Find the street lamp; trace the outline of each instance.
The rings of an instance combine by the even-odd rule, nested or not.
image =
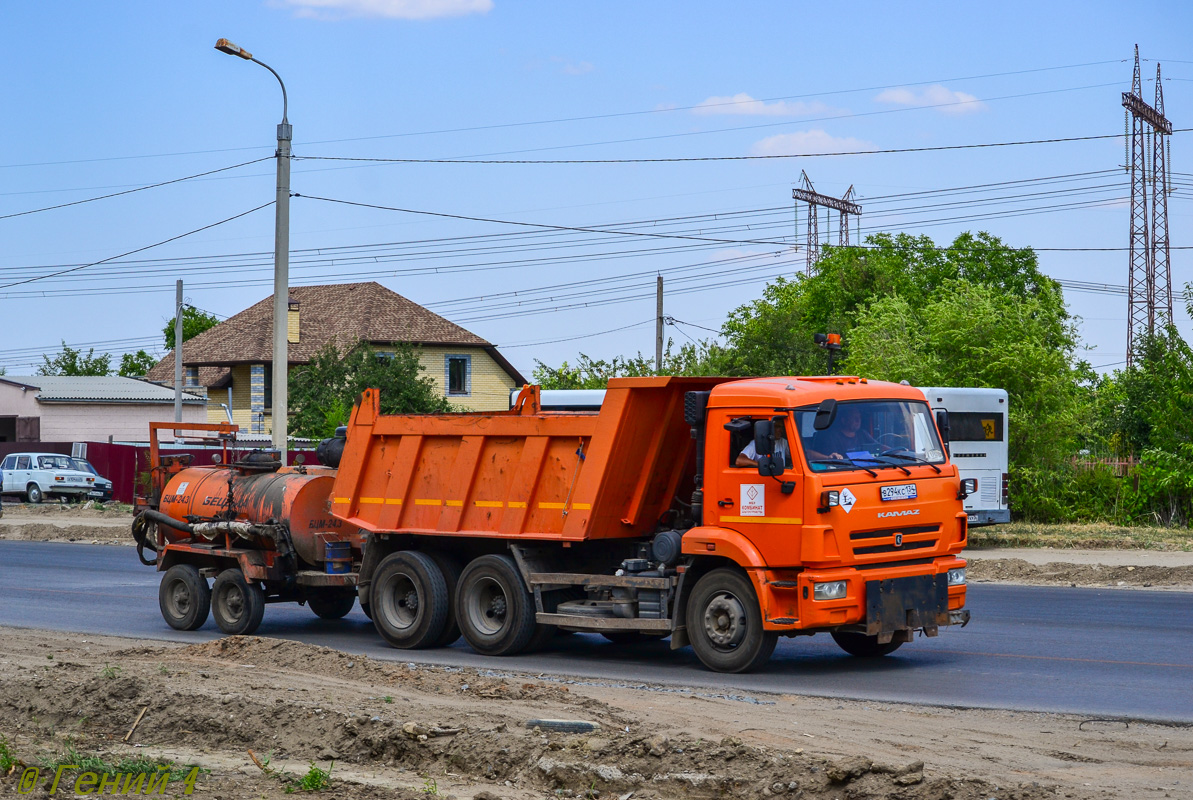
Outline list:
[[[285,86],[277,72],[247,51],[225,39],[220,38],[214,46],[218,51],[260,64],[273,74],[281,86],[283,97],[283,117],[277,128],[277,179],[276,183],[273,328],[274,340],[272,374],[272,444],[280,452],[284,464],[288,445],[288,284],[290,170],[292,127],[288,121],[288,103]]]

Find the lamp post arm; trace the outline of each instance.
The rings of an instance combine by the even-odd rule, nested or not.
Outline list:
[[[273,68],[253,56],[250,60],[262,66],[271,72],[279,82],[283,95],[283,124],[288,123],[288,100],[285,86],[280,76]]]

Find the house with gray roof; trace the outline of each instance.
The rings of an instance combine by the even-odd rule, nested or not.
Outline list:
[[[120,441],[144,441],[147,435],[149,421],[174,421],[174,389],[135,379],[116,376],[4,376],[0,377],[0,442],[71,442],[115,440]],[[182,400],[183,422],[200,423],[207,421],[207,402],[200,392],[184,392]]]

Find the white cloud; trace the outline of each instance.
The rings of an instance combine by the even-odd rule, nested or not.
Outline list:
[[[818,102],[810,103],[779,101],[768,103],[755,99],[744,92],[731,96],[716,96],[710,97],[695,106],[692,112],[696,114],[720,115],[788,116],[825,113],[831,111],[830,107]]]
[[[753,145],[752,150],[753,155],[803,155],[823,153],[837,153],[863,151],[877,149],[873,143],[851,137],[833,137],[820,128],[806,131],[777,135],[760,140]]]
[[[320,19],[337,19],[349,17],[373,17],[414,20],[461,16],[477,13],[486,13],[493,8],[493,0],[276,0],[276,4],[296,9],[296,16]]]
[[[977,112],[985,109],[986,105],[969,93],[948,89],[942,85],[936,84],[917,91],[906,88],[887,89],[875,97],[875,102],[914,107],[936,107],[942,113],[958,115]]]
[[[582,75],[594,71],[594,65],[590,62],[585,61],[573,62],[561,57],[553,56],[550,61],[561,65],[560,69],[564,74],[571,75]]]

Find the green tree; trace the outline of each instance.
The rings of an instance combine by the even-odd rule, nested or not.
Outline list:
[[[213,315],[195,308],[186,304],[183,308],[183,338],[184,342],[219,324],[219,320]],[[170,350],[174,349],[175,329],[175,321],[171,318],[163,328],[164,341],[166,349]]]
[[[381,355],[364,342],[342,351],[331,341],[307,364],[290,370],[288,401],[292,415],[291,428],[295,435],[316,439],[333,435],[335,428],[347,422],[355,400],[367,387],[380,389],[381,412],[387,414],[410,413],[442,413],[452,410],[446,399],[441,395],[430,378],[422,374],[417,352],[412,346],[402,345]]]
[[[609,360],[598,360],[581,353],[574,366],[565,361],[557,369],[538,360],[532,376],[534,381],[545,389],[605,389],[610,378],[619,377],[637,377],[659,375],[721,375],[720,368],[726,354],[717,344],[705,341],[685,344],[674,350],[674,342],[669,338],[663,353],[662,370],[656,372],[654,359],[639,353],[632,357],[616,356]]]
[[[822,374],[827,367],[825,353],[812,342],[814,333],[850,333],[862,312],[884,297],[900,297],[916,309],[952,280],[987,286],[1014,297],[1036,297],[1052,316],[1066,317],[1058,285],[1040,272],[1033,250],[1010,248],[988,233],[964,233],[946,247],[938,247],[928,236],[877,234],[867,238],[865,247],[827,247],[812,277],[797,276],[792,279],[781,279],[767,286],[761,298],[732,311],[721,330],[727,340],[727,374],[744,375]]]
[[[122,355],[117,374],[126,377],[144,377],[150,369],[158,362],[157,358],[143,350],[139,350],[135,353],[126,353]]]
[[[37,369],[37,374],[48,376],[105,376],[111,373],[111,354],[95,355],[94,348],[90,348],[86,355],[82,354],[81,350],[70,347],[62,340],[62,351],[52,358],[48,355],[43,355],[43,365]]]

